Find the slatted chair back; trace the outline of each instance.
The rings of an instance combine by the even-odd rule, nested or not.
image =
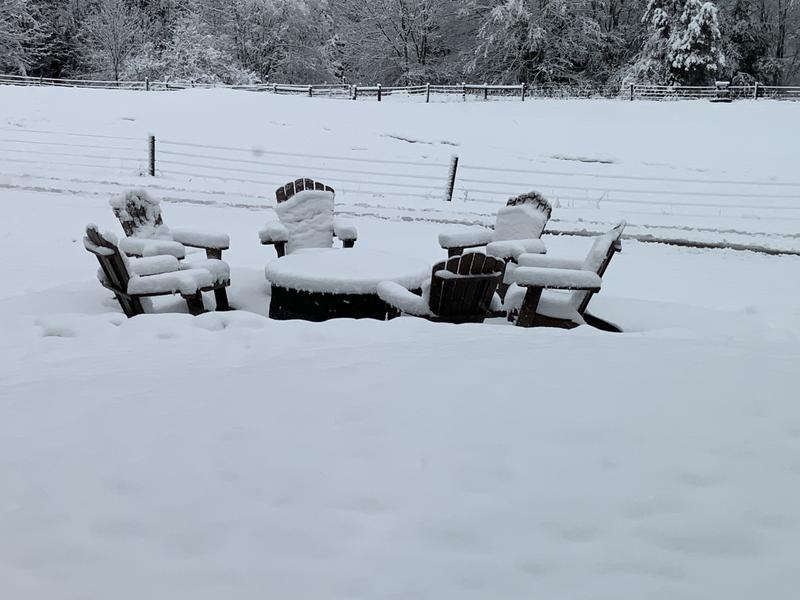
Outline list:
[[[621,251],[621,237],[626,225],[624,221],[619,223],[608,232],[596,238],[583,263],[583,269],[594,272],[602,278],[607,269],[614,254]],[[579,314],[583,315],[591,299],[595,292],[580,291],[582,292],[574,292],[572,302]]]
[[[495,227],[494,240],[498,241],[522,239],[536,239],[540,238],[551,216],[552,208],[548,201],[537,192],[529,192],[509,199],[505,207],[498,210]]]
[[[101,234],[95,225],[88,225],[86,231],[86,236],[84,240],[85,248],[96,256],[103,272],[105,281],[104,285],[114,292],[125,314],[129,317],[144,313],[140,299],[128,296],[127,292],[130,275],[126,262],[114,241]]]
[[[501,280],[505,269],[504,261],[479,253],[467,253],[435,264],[432,270],[429,304],[430,310],[442,320],[455,323],[466,322],[482,322],[490,311],[491,303],[498,284]]]
[[[314,248],[332,248],[334,241],[334,189],[312,179],[299,179],[276,190],[277,205],[275,211],[288,233],[288,241],[286,245],[286,252],[291,253],[301,249]]]
[[[114,213],[120,223],[127,237],[149,238],[168,237],[168,231],[163,224],[159,200],[151,197],[145,190],[132,190],[119,197],[112,199],[110,203]]]
[[[276,193],[276,199],[279,204],[284,202],[292,197],[298,192],[306,190],[310,190],[327,191],[335,193],[333,188],[320,182],[305,178],[301,178],[277,188]]]

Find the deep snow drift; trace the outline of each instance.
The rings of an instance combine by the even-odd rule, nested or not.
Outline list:
[[[275,251],[259,244],[258,231],[272,218],[268,189],[235,187],[208,203],[212,184],[157,178],[79,167],[42,176],[38,164],[0,161],[0,253],[0,597],[45,599],[166,598],[492,598],[679,599],[789,597],[800,584],[800,412],[796,400],[800,326],[800,257],[673,247],[625,240],[590,307],[600,316],[619,322],[628,332],[521,330],[499,321],[453,327],[406,317],[389,322],[339,320],[322,324],[270,321],[264,267]],[[418,145],[379,136],[381,132],[454,141],[477,162],[501,163],[529,153],[511,132],[530,131],[536,146],[529,154],[614,154],[619,171],[641,172],[635,161],[653,161],[686,178],[698,167],[760,178],[794,176],[788,150],[731,150],[728,130],[757,132],[781,117],[787,127],[771,131],[783,140],[795,134],[799,104],[732,104],[727,115],[708,103],[543,102],[479,105],[360,104],[223,93],[140,94],[0,88],[0,127],[85,132],[138,137],[151,130],[183,139],[246,147],[259,137],[291,151],[326,154],[361,145],[374,159],[418,160]],[[120,233],[107,201],[121,183],[181,189],[163,192],[165,224],[220,229],[230,235],[231,303],[240,310],[220,315],[153,314],[126,320],[95,278],[97,263],[82,247],[83,226],[90,221]],[[355,215],[360,248],[401,253],[431,265],[444,257],[437,235],[461,222],[490,221],[498,203],[384,198],[337,188],[337,210]],[[792,248],[797,222],[781,217],[682,216],[654,211],[642,216],[646,225],[679,227],[717,241],[730,236]],[[593,230],[629,213],[603,206],[554,210],[554,225]],[[592,242],[584,237],[545,235],[549,255],[581,259]],[[708,143],[676,146],[689,117]],[[183,311],[180,300],[161,299],[158,311]],[[644,143],[649,130],[669,137],[671,143]],[[741,234],[722,233],[732,218]],[[574,136],[560,134],[572,122]]]

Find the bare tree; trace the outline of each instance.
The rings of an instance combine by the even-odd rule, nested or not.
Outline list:
[[[135,49],[142,36],[141,21],[138,14],[123,0],[101,0],[95,13],[87,19],[84,27],[87,39],[88,49],[95,63],[105,68],[117,82],[126,61]]]

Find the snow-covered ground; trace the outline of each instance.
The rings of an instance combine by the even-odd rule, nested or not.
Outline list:
[[[684,248],[626,240],[591,305],[595,313],[620,323],[627,332],[520,330],[500,321],[454,327],[406,317],[392,321],[277,322],[266,319],[269,289],[262,270],[275,251],[258,243],[258,230],[269,216],[271,186],[161,174],[152,182],[126,163],[112,169],[50,164],[44,155],[13,152],[37,146],[0,142],[0,468],[0,597],[49,599],[160,598],[631,598],[678,599],[790,597],[800,584],[800,421],[796,374],[800,351],[800,257]],[[800,105],[785,103],[639,103],[587,101],[470,104],[356,103],[213,91],[162,94],[0,88],[0,138],[106,146],[105,138],[33,137],[35,130],[140,138],[153,131],[161,138],[238,148],[285,148],[286,152],[446,164],[455,147],[464,164],[519,167],[528,161],[600,173],[791,182]],[[157,314],[126,320],[95,278],[97,262],[81,245],[87,221],[118,232],[107,199],[128,184],[146,185],[164,198],[164,221],[175,226],[202,225],[230,233],[231,299],[238,312],[188,317],[178,300],[162,300]],[[623,216],[641,233],[797,249],[799,210],[766,210],[754,200],[733,195],[724,209],[672,209],[653,203],[561,206],[554,211],[553,229],[597,231]],[[459,223],[488,222],[501,197],[485,201],[375,195],[368,185],[337,186],[337,205],[359,225],[359,247],[405,254],[432,264],[443,257],[436,234]],[[550,255],[580,258],[591,242],[584,237],[547,235]],[[555,156],[614,158],[614,163],[575,163]],[[274,179],[323,175],[284,168]],[[79,157],[49,156],[53,162],[89,163]],[[570,185],[570,176],[551,176],[550,185]],[[732,193],[746,193],[746,185],[727,184]],[[77,146],[64,153],[105,152]],[[795,205],[797,197],[769,202]]]

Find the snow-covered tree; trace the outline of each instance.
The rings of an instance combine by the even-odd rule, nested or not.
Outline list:
[[[41,34],[38,20],[31,4],[26,0],[0,0],[0,69],[26,75],[28,68],[34,61],[41,48]]]
[[[693,85],[707,83],[715,77],[724,63],[724,58],[721,51],[721,40],[716,7],[712,2],[702,2],[698,0],[650,0],[643,19],[649,29],[641,54],[630,70],[628,81]]]
[[[680,18],[681,27],[672,38],[668,55],[671,71],[675,78],[686,84],[703,84],[716,75],[724,62],[720,46],[721,39],[716,6],[711,2],[702,2],[698,0],[687,0]]]
[[[491,8],[478,32],[479,43],[468,70],[490,81],[507,82],[565,83],[582,81],[586,67],[615,36],[602,30],[583,0],[501,0]]]
[[[238,66],[237,62],[221,48],[218,36],[213,35],[206,24],[202,21],[197,13],[188,13],[175,24],[172,36],[167,42],[166,46],[159,50],[153,42],[148,42],[129,60],[125,73],[128,78],[141,80],[146,77],[156,80],[163,80],[185,82],[234,84],[251,82],[255,76]]]
[[[388,83],[411,84],[452,80],[460,74],[461,69],[453,65],[459,49],[464,47],[466,35],[474,40],[474,32],[465,32],[462,10],[463,0],[339,0],[331,3],[337,39],[341,44],[343,70],[349,77],[372,83],[378,81]]]
[[[224,33],[230,54],[235,57],[241,67],[256,74],[260,80],[277,80],[307,82],[331,77],[326,54],[331,36],[328,26],[325,0],[214,0],[207,6],[217,23]]]
[[[84,25],[84,30],[86,38],[86,49],[92,64],[118,81],[127,60],[136,49],[142,38],[141,15],[124,0],[100,0],[96,12],[87,19]]]

